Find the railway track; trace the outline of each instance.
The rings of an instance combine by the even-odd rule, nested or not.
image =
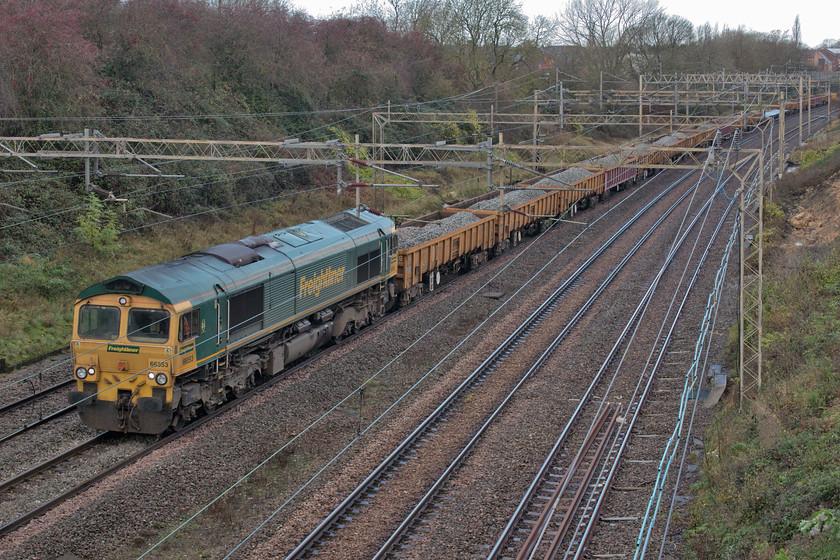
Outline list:
[[[588,268],[646,212],[680,184],[684,179],[676,182],[662,192],[622,227],[604,244],[576,271],[524,322],[490,356],[396,449],[305,539],[297,547],[287,558],[302,558],[316,554],[327,540],[325,536],[335,534],[337,527],[359,512],[375,494],[379,485],[411,457],[415,457],[425,442],[434,435],[441,423],[447,420],[446,414],[467,394],[496,369],[556,306],[560,298],[566,294]],[[692,192],[688,189],[642,237],[579,311],[562,332],[531,366],[492,414],[420,501],[415,508],[386,542],[373,558],[382,558],[406,536],[410,539],[416,535],[409,534],[410,528],[416,525],[422,514],[432,503],[438,491],[480,439],[482,434],[502,412],[506,403],[514,396],[516,392],[541,366],[562,341],[566,334],[581,318],[644,242],[664,220]]]
[[[376,494],[368,489],[378,484],[377,480],[382,480],[374,475],[367,485],[363,484],[340,506],[330,516],[333,521],[326,520],[290,554],[288,558],[296,558],[316,554],[325,541],[324,535],[335,535],[335,524],[341,524],[359,516],[368,502]],[[428,529],[428,523],[424,524],[419,515],[413,512],[373,558],[382,558],[388,556],[395,548],[401,551],[412,547],[411,542],[422,536]],[[401,455],[390,459],[404,462],[414,458],[422,445],[409,448],[402,457],[409,457],[410,459],[400,459]],[[424,497],[417,505],[416,510],[421,511],[436,508],[431,501]],[[621,435],[621,441],[628,439],[629,430],[622,430],[620,426],[615,432]],[[634,417],[639,404],[635,403],[625,414]],[[660,361],[665,354],[665,343],[658,349]],[[410,534],[410,529],[405,528],[410,526],[420,527],[418,534]],[[614,464],[618,463],[620,456],[613,451],[609,454],[614,457]],[[439,483],[435,483],[432,493],[437,492],[440,487]],[[465,449],[462,455],[469,455],[469,449]],[[426,439],[428,435],[421,435],[421,440]],[[731,204],[724,215],[728,214],[731,209]],[[719,231],[722,222],[717,226]],[[451,495],[444,498],[451,499]],[[447,474],[441,479],[446,478]]]
[[[75,456],[94,445],[112,436],[109,432],[103,432],[94,436],[81,444],[59,454],[17,475],[11,477],[0,483],[0,494],[13,488],[24,481]]]
[[[556,449],[567,447],[572,436],[572,431],[575,426],[583,421],[588,414],[587,407],[590,404],[600,409],[597,417],[602,423],[604,419],[603,414],[603,408],[612,408],[612,405],[607,405],[602,401],[603,397],[599,398],[595,397],[595,391],[599,386],[601,381],[604,377],[608,366],[616,355],[619,345],[616,344],[607,359],[605,366],[596,376],[588,388],[585,394],[581,397],[579,405],[570,419],[562,433],[560,438],[555,446]],[[676,202],[650,229],[626,256],[621,262],[595,291],[586,305],[579,310],[578,315],[587,312],[606,288],[613,280],[624,265],[635,253],[635,252],[641,245],[673,210],[678,206]],[[557,337],[552,343],[544,354],[549,355],[556,350],[566,337],[570,328],[577,324],[577,319],[568,325]],[[631,327],[639,320],[639,313],[642,308],[641,304],[629,321],[621,335],[619,341],[623,340],[630,331]],[[676,245],[663,265],[661,270],[664,271],[671,263],[677,251],[685,240],[687,239],[687,235],[683,235],[680,241]],[[554,463],[554,469],[561,469],[568,473],[573,473],[577,472],[580,465],[576,464],[577,459],[570,465],[565,467]],[[585,439],[584,447],[577,453],[577,457],[581,458],[587,456],[590,451],[586,443],[590,441],[590,436],[594,437],[597,431],[591,433]],[[564,523],[567,524],[574,516],[577,512],[573,509],[567,509],[565,517],[567,518]],[[585,471],[589,473],[587,480],[590,480],[595,467],[593,464]],[[593,513],[591,508],[582,510],[584,514],[591,518]],[[619,426],[618,432],[621,433],[625,429],[626,423],[622,422]],[[653,290],[649,290],[645,299],[649,301],[653,294]],[[607,435],[602,435],[602,445],[606,444]],[[633,408],[635,403],[630,403],[630,410],[627,414],[633,413]],[[611,453],[612,460],[617,461],[618,457],[615,453]],[[692,223],[686,229],[686,234],[691,230],[694,224]],[[527,377],[531,377],[537,371],[529,371]],[[606,484],[602,479],[599,483],[601,487],[606,487]],[[522,522],[530,523],[531,519],[525,517]],[[581,493],[587,486],[579,485],[579,487]],[[535,367],[541,367],[543,362],[539,362]],[[595,455],[600,458],[603,450]],[[565,454],[559,454],[566,457],[572,454],[569,453]],[[544,527],[536,533],[544,532]],[[597,419],[593,425],[600,423]],[[564,535],[567,528],[564,524]],[[526,556],[530,555],[533,551],[529,551]],[[709,205],[711,198],[704,207]],[[545,483],[551,483],[549,478]],[[695,216],[699,217],[702,213],[699,213]],[[615,422],[610,424],[615,427]],[[390,543],[392,547],[396,543]],[[497,557],[491,553],[491,557]],[[556,459],[559,455],[554,455]],[[377,558],[384,557],[378,555]],[[690,192],[686,192],[686,197],[689,193]],[[533,535],[529,538],[534,539]],[[534,540],[538,543],[539,539]],[[610,434],[613,431],[611,427]],[[552,546],[559,546],[559,544]],[[579,500],[580,496],[576,499]]]
[[[0,406],[0,415],[17,409],[25,405],[41,398],[52,394],[59,390],[68,386],[75,382],[72,378],[59,382],[51,386],[41,390],[34,390],[31,394],[4,405]]]
[[[540,484],[529,503],[529,509],[522,514],[521,521],[524,526],[526,521],[529,527],[517,527],[513,534],[527,535],[515,556],[516,560],[525,560],[532,557],[544,538],[550,538],[550,544],[545,555],[549,557],[554,557],[565,538],[580,507],[586,491],[591,484],[597,467],[605,453],[617,427],[621,408],[610,403],[603,407],[578,451],[568,468],[553,464],[548,468],[544,465],[544,472],[540,479]],[[510,555],[516,551],[511,547],[503,551]],[[562,451],[568,454],[572,452],[572,448],[566,447]],[[591,518],[591,510],[586,510],[582,513],[589,513]]]
[[[59,394],[73,384],[75,380],[71,377],[39,390],[32,384],[32,391],[24,396],[0,406],[0,419],[10,427],[7,433],[0,435],[0,445],[35,428],[65,415],[73,409],[66,407],[61,407],[57,410],[51,405],[44,406],[44,402],[51,397]],[[22,417],[22,420],[4,420],[12,416]]]
[[[700,268],[723,225],[722,219],[718,224],[694,272],[680,294],[675,294],[671,302],[680,301],[673,316],[666,316],[656,338],[627,410],[615,431],[609,451],[598,456],[602,463],[593,462],[587,467],[587,482],[576,485],[576,492],[571,502],[564,502],[564,507],[557,507],[563,495],[552,494],[550,490],[558,485],[555,478],[564,471],[559,457],[572,455],[566,446],[566,431],[558,440],[487,558],[491,560],[501,558],[518,560],[528,558],[580,558],[587,552],[599,515],[617,471],[631,443],[631,436],[653,387],[668,394],[679,394],[684,380],[677,378],[655,377],[667,354],[667,350],[689,293],[700,272]],[[597,550],[604,557],[626,557],[625,549],[608,546]],[[611,523],[637,520],[636,516],[608,518]],[[635,459],[634,464],[655,464],[653,460]],[[786,134],[787,139],[798,137],[797,131]],[[583,446],[578,452],[578,456],[590,453]],[[614,352],[605,361],[604,368],[614,359]],[[576,521],[575,531],[569,532],[571,520]],[[635,314],[626,325],[628,329],[636,319]],[[601,419],[607,407],[601,406]],[[636,438],[644,438],[644,434],[636,434]],[[577,466],[574,460],[569,471]],[[597,467],[598,476],[591,476]],[[592,431],[598,426],[593,423]],[[734,199],[728,206],[733,207]]]
[[[665,355],[674,324],[681,317],[678,312],[672,319],[672,330],[663,337],[657,334],[651,356],[657,357],[653,368],[645,367],[637,381],[636,388],[616,429],[608,453],[600,452],[587,469],[589,474],[585,484],[578,484],[574,508],[564,508],[559,520],[552,521],[553,514],[543,507],[545,488],[552,485],[551,475],[559,470],[576,468],[574,461],[570,467],[565,467],[563,457],[569,456],[568,442],[570,431],[581,418],[586,405],[598,407],[597,419],[602,419],[607,406],[603,401],[611,388],[604,389],[600,400],[593,393],[612,372],[614,380],[617,372],[610,366],[620,354],[626,355],[629,342],[624,343],[650,304],[662,274],[669,265],[695,224],[690,224],[634,312],[627,321],[621,334],[604,361],[591,384],[580,400],[580,404],[567,424],[496,544],[487,557],[491,560],[502,558],[531,558],[542,547],[537,557],[557,558],[562,544],[568,545],[565,556],[577,558],[582,555],[614,474],[619,465],[636,421],[649,394],[659,364]],[[731,201],[706,248],[708,252],[732,207]],[[572,520],[578,521],[576,530],[570,537],[567,533]],[[553,532],[545,533],[550,523],[559,526]],[[698,265],[695,275],[685,289],[687,295],[699,269]],[[577,456],[588,454],[588,450],[582,447]],[[595,430],[599,420],[595,420],[589,431]],[[597,478],[592,476],[597,466],[599,471]],[[523,542],[520,538],[523,534],[527,535]],[[544,538],[550,538],[550,542],[543,542]]]
[[[8,533],[32,519],[53,508],[111,474],[131,464],[194,428],[191,424],[190,429],[162,439],[152,445],[130,455],[94,476],[74,486],[66,491],[0,527],[0,535]],[[20,473],[9,478],[0,485],[0,491],[11,492],[20,483],[48,470],[79,455],[107,439],[106,434],[99,434],[74,447],[48,459]],[[73,411],[73,406],[64,408],[42,417],[3,437],[0,443],[7,441],[43,424]],[[12,410],[37,399],[54,393],[73,382],[69,381],[57,384],[45,390],[10,404],[6,410]],[[229,406],[217,410],[196,423],[195,428],[227,410]],[[230,405],[236,404],[240,401],[233,401]],[[346,340],[352,340],[355,336]],[[309,362],[303,362],[302,366]],[[275,378],[273,382],[281,378]]]
[[[10,533],[46,512],[51,510],[111,475],[205,424],[287,377],[308,366],[316,359],[340,347],[340,344],[325,348],[317,354],[287,369],[283,375],[276,376],[189,424],[180,430],[160,438],[136,452],[132,452],[112,465],[87,478],[0,526],[0,536]],[[121,436],[110,432],[102,432],[7,479],[0,483],[0,495],[14,492],[21,484],[74,459],[98,446],[108,445]],[[1,443],[41,425],[73,411],[75,407],[71,406],[54,412],[0,439]],[[359,337],[384,325],[388,321],[380,321],[366,329],[345,338],[341,344],[350,343]],[[51,394],[64,387],[69,383],[59,383],[33,396],[21,400],[30,401]],[[395,317],[411,309],[406,307],[388,316]],[[446,290],[450,288],[450,284],[444,284],[438,290]],[[9,405],[10,410],[22,404],[16,402]],[[155,439],[151,436],[137,436],[141,439]]]
[[[131,453],[111,466],[86,479],[12,520],[0,526],[0,536],[7,534],[82,492],[93,485],[109,476],[194,430],[221,415],[251,396],[279,381],[282,376],[271,379],[238,399],[229,402],[191,423],[181,430],[160,438],[136,452]],[[18,475],[0,483],[0,492],[11,492],[18,485],[35,476],[90,449],[113,440],[114,434],[110,432],[103,432],[86,441],[63,452]],[[289,369],[289,374],[306,365],[309,360]],[[149,436],[143,439],[154,439]]]

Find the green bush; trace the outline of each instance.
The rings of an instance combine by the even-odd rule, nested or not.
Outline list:
[[[78,226],[74,230],[80,241],[93,247],[95,251],[107,254],[114,254],[121,246],[117,236],[120,233],[117,212],[111,208],[107,208],[99,198],[93,193],[89,193],[87,197],[87,206],[77,219]]]

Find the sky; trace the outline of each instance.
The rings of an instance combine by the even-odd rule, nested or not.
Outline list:
[[[696,26],[706,23],[734,28],[743,25],[752,31],[767,32],[775,30],[791,30],[796,16],[799,15],[803,41],[808,46],[815,47],[826,39],[840,39],[840,4],[835,0],[804,0],[805,7],[794,2],[775,0],[659,0],[660,6],[664,7],[668,14],[683,16]],[[356,0],[290,0],[291,4],[307,12],[314,17],[323,17],[356,4]],[[554,0],[521,0],[524,13],[531,17],[538,15],[554,16],[566,2]]]

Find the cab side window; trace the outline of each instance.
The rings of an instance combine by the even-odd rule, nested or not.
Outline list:
[[[179,341],[185,341],[194,338],[199,334],[200,322],[198,308],[181,315],[179,322]]]

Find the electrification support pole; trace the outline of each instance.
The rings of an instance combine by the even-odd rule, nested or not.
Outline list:
[[[744,286],[745,274],[745,249],[746,237],[744,233],[745,229],[745,197],[744,188],[745,186],[742,180],[739,198],[739,215],[740,219],[739,230],[739,343],[739,373],[740,387],[739,410],[743,408],[744,399],[746,394],[745,387],[746,379],[744,374],[745,368],[745,296]]]
[[[674,85],[674,105],[673,114],[679,115],[679,89],[678,87],[679,83],[677,80]],[[673,119],[671,124],[673,128]]]
[[[361,189],[358,187],[356,187],[355,197],[356,217],[360,217],[360,193]],[[355,134],[355,155],[357,159],[360,159],[360,149],[359,140],[360,142],[359,134]],[[360,166],[356,164],[355,169],[355,182],[360,184]]]
[[[538,90],[534,90],[534,97],[533,120],[533,139],[532,139],[534,151],[533,158],[534,156],[534,163],[538,162],[537,161],[537,153],[538,131]]]
[[[90,182],[90,158],[86,156],[85,161],[85,192],[88,193],[92,191],[92,188]],[[90,150],[90,144],[87,140],[84,143],[84,152],[87,154]],[[84,133],[85,139],[89,137],[90,132],[88,128],[84,128]]]
[[[784,173],[785,159],[785,114],[786,96],[784,91],[781,95],[780,114],[779,143],[779,154],[778,158],[779,162],[779,178],[781,179]]]
[[[490,110],[490,131],[491,135],[494,132],[495,128],[494,122],[495,118],[495,114],[494,107],[495,106],[491,105]]]
[[[487,180],[488,192],[493,189],[493,151],[492,136],[488,136],[486,140],[487,146]]]
[[[560,128],[563,129],[564,127],[564,100],[563,83],[564,82],[560,81]]]
[[[763,145],[758,154],[758,181],[748,184],[748,179],[755,165],[740,178],[740,248],[739,345],[740,407],[743,411],[744,401],[752,397],[762,384],[762,343],[763,329],[762,325],[763,313],[763,246],[764,166]]]
[[[807,128],[808,138],[812,137],[811,136],[811,109],[812,103],[811,99],[812,95],[812,83],[811,76],[809,73],[808,80],[808,121]]]
[[[804,143],[803,138],[803,100],[804,92],[803,77],[800,73],[799,94],[799,144],[801,147]]]
[[[746,128],[747,103],[748,93],[748,86],[746,78],[744,78],[744,96],[743,100],[742,123],[742,130]]]
[[[640,138],[643,134],[643,83],[643,79],[641,75],[639,77],[639,131],[638,135]]]
[[[603,112],[603,71],[600,72],[599,93],[599,109],[602,114]]]
[[[770,143],[770,148],[768,152],[769,156],[768,169],[768,204],[773,204],[773,193],[775,180],[774,163],[773,161],[774,155],[772,148],[772,144],[774,136],[774,122],[771,120],[768,136]],[[764,144],[764,133],[762,130],[762,147]]]
[[[765,184],[764,169],[764,149],[763,146],[759,155],[758,216],[758,270],[757,303],[756,307],[757,311],[757,362],[756,366],[757,372],[757,386],[760,390],[762,383],[763,353],[763,244],[763,217]]]

